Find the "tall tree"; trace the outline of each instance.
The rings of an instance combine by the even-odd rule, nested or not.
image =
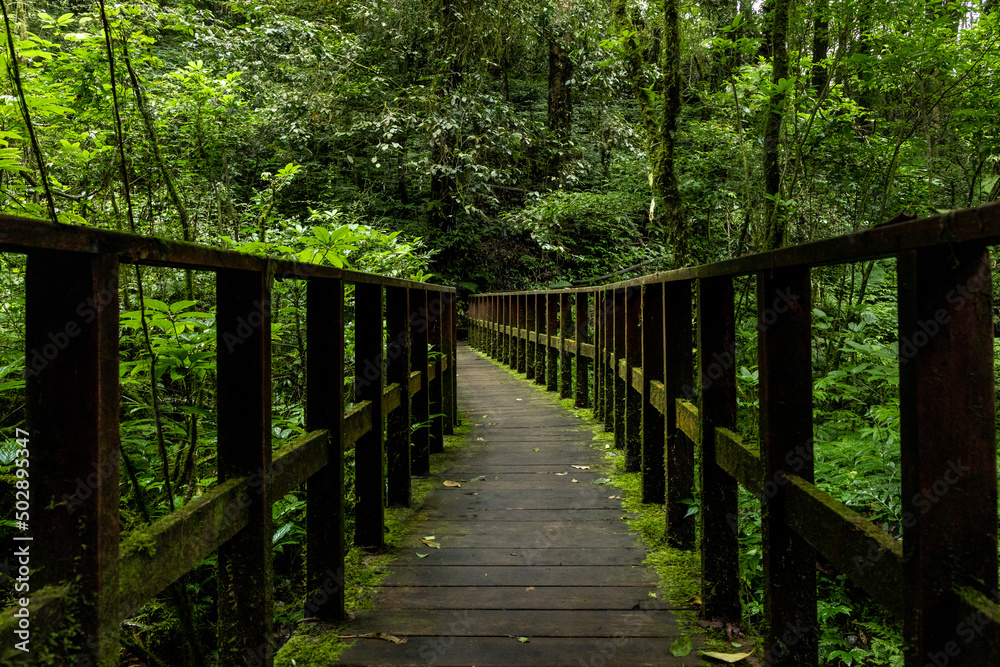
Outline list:
[[[781,247],[784,242],[787,229],[787,221],[781,208],[781,175],[780,150],[783,109],[789,88],[788,73],[787,32],[791,0],[773,0],[773,13],[771,19],[772,89],[764,130],[764,175],[766,196],[761,251]]]

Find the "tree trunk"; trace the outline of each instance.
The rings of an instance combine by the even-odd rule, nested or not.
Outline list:
[[[572,121],[572,103],[571,88],[568,84],[572,78],[573,66],[567,52],[554,37],[549,44],[548,105],[548,129],[552,137],[552,153],[550,162],[549,177],[551,182],[561,187],[565,180],[564,168],[568,158],[568,143],[571,137]],[[571,37],[567,31],[561,38],[568,41]]]
[[[771,96],[764,132],[764,174],[766,195],[764,217],[764,226],[761,250],[768,250],[781,247],[784,242],[787,229],[787,221],[780,206],[781,194],[780,138],[785,94],[779,90]],[[773,0],[772,43],[773,63],[772,83],[777,86],[781,79],[788,79],[787,32],[790,0]]]
[[[676,173],[675,161],[676,134],[681,111],[681,92],[682,82],[680,69],[681,49],[679,25],[679,0],[664,0],[664,24],[663,87],[664,103],[659,136],[659,152],[654,168],[654,193],[660,200],[661,223],[678,265],[685,265],[696,261],[697,252],[692,252],[691,234],[687,227],[682,198]]]
[[[824,61],[828,55],[829,45],[829,0],[816,0],[813,15],[813,27],[812,86],[817,96],[821,94],[827,84],[828,75]]]

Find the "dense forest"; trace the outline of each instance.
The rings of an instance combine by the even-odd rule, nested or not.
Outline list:
[[[314,0],[121,2],[0,0],[5,24],[0,105],[0,213],[126,231],[449,284],[470,292],[568,286],[719,260],[841,234],[883,222],[982,204],[1000,198],[1000,20],[995,0],[756,0]],[[122,274],[122,532],[145,526],[213,485],[215,303],[209,276],[161,269]],[[895,267],[891,261],[875,261],[814,271],[814,388],[817,478],[823,488],[898,536],[900,525]],[[175,592],[124,625],[128,664],[211,664],[213,570],[209,561]],[[830,665],[902,665],[899,626],[832,570],[821,577],[822,658]],[[304,288],[288,280],[275,289],[274,359],[275,441],[303,432]],[[6,439],[23,420],[24,256],[0,253],[0,426]],[[303,500],[291,495],[275,505],[278,623],[301,619]],[[752,285],[739,284],[742,433],[754,438],[757,383]],[[746,620],[751,628],[761,615],[759,508],[747,494],[741,512]],[[13,445],[0,447],[0,497],[12,488]]]

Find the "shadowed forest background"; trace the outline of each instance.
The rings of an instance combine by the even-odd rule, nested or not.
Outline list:
[[[983,204],[1000,198],[1000,20],[994,0],[766,0],[651,0],[252,0],[106,4],[4,0],[6,29],[0,97],[0,213],[137,233],[453,285],[467,292],[558,287],[709,262],[843,234],[867,226]],[[122,267],[122,472],[123,534],[138,529],[205,492],[214,482],[214,299],[211,274]],[[907,502],[899,497],[896,282],[893,262],[876,261],[813,271],[816,475],[822,487],[898,536]],[[127,664],[211,664],[214,574],[209,562],[182,582],[187,599],[165,598],[125,625]],[[831,665],[901,665],[899,626],[835,571],[822,570],[822,657]],[[274,289],[275,443],[303,432],[304,287],[287,280]],[[24,255],[0,254],[0,427],[6,439],[23,420]],[[278,622],[301,619],[303,499],[293,494],[275,505]],[[741,432],[752,440],[756,431],[755,308],[751,282],[738,282]],[[747,493],[741,512],[746,621],[751,630],[761,613],[759,508]],[[0,498],[12,497],[14,443],[0,447]],[[2,602],[10,597],[9,563],[3,563]]]

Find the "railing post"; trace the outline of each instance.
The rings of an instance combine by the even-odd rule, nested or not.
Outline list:
[[[679,397],[694,401],[692,345],[692,286],[690,280],[664,283],[664,330],[665,338],[664,355],[665,369],[666,443],[665,462],[666,480],[665,499],[667,519],[667,539],[672,546],[683,549],[693,549],[695,541],[695,519],[687,517],[688,507],[686,501],[694,496],[695,455],[693,442],[679,427],[677,420],[676,403]]]
[[[575,371],[576,375],[575,400],[575,408],[589,408],[588,358],[583,354],[583,346],[588,336],[588,326],[590,321],[588,309],[588,292],[578,292],[575,296],[575,336],[577,344],[577,350],[575,358]]]
[[[435,372],[435,378],[429,382],[429,406],[431,426],[430,435],[430,453],[442,453],[444,449],[444,414],[442,371],[441,355],[443,350],[442,339],[442,293],[438,291],[428,292],[429,337],[428,341],[434,354],[433,365]]]
[[[546,384],[547,346],[542,344],[542,340],[543,332],[546,327],[546,297],[544,293],[535,293],[535,300],[536,347],[535,354],[535,383],[541,385]]]
[[[383,329],[383,295],[381,286],[358,282],[355,286],[355,388],[356,402],[368,401],[371,405],[371,429],[357,440],[355,446],[355,475],[357,500],[355,526],[355,544],[368,548],[380,548],[384,547],[385,467],[385,443],[383,427],[383,374],[384,370]]]
[[[427,476],[430,471],[429,385],[428,378],[428,333],[429,325],[427,304],[427,289],[409,288],[409,327],[411,346],[410,350],[412,371],[419,372],[420,388],[411,398],[412,423],[419,425],[411,429],[411,442],[413,446],[411,460],[412,474],[416,476]],[[482,297],[479,304],[482,317],[489,318],[489,304],[488,297]],[[489,331],[486,327],[488,320],[484,319],[481,339],[485,345],[489,343]]]
[[[641,390],[636,390],[633,381],[633,369],[640,366],[642,359],[641,339],[642,333],[640,328],[642,305],[642,286],[625,288],[625,326],[624,337],[626,369],[625,392],[625,451],[627,472],[637,472],[641,470],[642,454],[642,439],[641,430],[643,406],[643,394]]]
[[[273,524],[268,492],[271,462],[270,292],[270,280],[261,272],[221,270],[217,273],[217,389],[218,427],[217,460],[219,482],[246,476],[254,482],[247,497],[249,524],[218,550],[218,647],[220,664],[253,664],[271,665],[273,661],[272,621],[273,617],[272,548]]]
[[[387,505],[408,507],[411,502],[411,471],[410,448],[411,412],[409,387],[410,365],[410,347],[408,323],[409,310],[408,291],[405,287],[386,287],[385,304],[388,341],[386,351],[386,385],[398,384],[400,392],[399,407],[387,416],[386,456],[387,460]]]
[[[559,376],[558,372],[559,350],[554,344],[554,339],[559,323],[558,309],[559,305],[559,296],[547,291],[544,297],[546,310],[546,332],[547,336],[546,343],[547,357],[546,380],[546,391],[558,391]]]
[[[787,509],[784,490],[789,473],[813,482],[812,367],[810,272],[808,265],[759,273],[757,294],[760,422],[760,450],[763,467],[762,532],[765,625],[764,664],[818,664],[818,633],[816,599],[816,553],[785,521]]]
[[[346,551],[344,531],[344,476],[343,427],[344,405],[344,286],[342,280],[314,278],[307,282],[306,422],[308,430],[326,429],[329,433],[326,465],[307,480],[306,489],[307,558],[308,614],[325,620],[338,621],[344,619],[344,558]]]
[[[615,430],[615,398],[616,376],[613,370],[616,360],[614,352],[615,314],[615,291],[607,288],[604,292],[604,321],[602,327],[604,335],[604,351],[602,361],[602,370],[604,378],[603,387],[603,415],[605,431],[613,434]]]
[[[80,635],[66,639],[83,647],[74,657],[104,667],[117,666],[119,649],[119,505],[118,260],[113,256],[37,251],[27,257],[25,350],[27,434],[18,433],[19,445],[28,451],[30,489],[27,525],[14,537],[13,550],[29,554],[32,594],[47,585],[76,581],[76,598],[71,608]],[[42,643],[58,628],[36,626],[32,626],[29,640]],[[5,636],[3,641],[18,643],[22,638]]]
[[[440,293],[442,307],[441,318],[442,360],[442,396],[443,418],[443,435],[453,435],[455,425],[454,421],[455,417],[455,329],[453,317],[454,307],[454,295],[447,292]]]
[[[700,509],[703,605],[706,618],[721,617],[735,621],[740,620],[738,540],[737,482],[715,462],[715,428],[720,427],[731,429],[735,427],[737,406],[735,384],[735,338],[733,282],[731,277],[698,279],[698,367],[701,385],[701,479],[702,505]]]
[[[452,433],[454,432],[454,428],[460,426],[462,422],[459,414],[458,405],[458,393],[457,350],[459,338],[458,335],[458,293],[449,293],[449,305],[450,319],[452,327],[450,342],[449,362],[451,405],[451,415]]]
[[[527,299],[526,295],[520,293],[517,297],[518,323],[519,332],[517,356],[517,371],[522,374],[526,373],[527,365],[526,358],[528,347]]]
[[[497,333],[495,328],[496,310],[495,295],[490,295],[485,298],[487,337],[488,340],[485,351],[488,356],[496,358],[496,343]]]
[[[593,415],[595,420],[603,422],[604,414],[604,372],[606,357],[606,353],[604,345],[604,310],[605,306],[603,290],[594,290],[593,320],[594,336],[593,340],[594,348],[594,357],[593,361],[594,377]]]
[[[570,300],[572,296],[568,293],[559,293],[560,304],[559,308],[560,316],[560,397],[565,399],[572,397],[572,387],[573,369],[570,354],[565,343],[573,330],[573,324],[572,319],[573,315]],[[579,352],[579,340],[577,349]]]
[[[525,301],[526,341],[526,345],[525,366],[524,371],[527,380],[534,380],[536,371],[535,360],[537,345],[537,339],[532,341],[532,336],[537,337],[537,326],[536,319],[535,298],[535,294],[525,294]]]
[[[626,430],[627,387],[626,380],[621,377],[621,362],[626,359],[626,342],[627,322],[626,303],[627,297],[625,288],[616,288],[613,293],[613,350],[614,354],[613,373],[613,424],[615,448],[625,452]]]
[[[906,665],[941,664],[966,666],[996,664],[999,630],[980,613],[970,617],[952,591],[959,587],[972,589],[992,600],[997,600],[997,488],[991,268],[988,250],[980,244],[955,244],[901,253],[898,264],[899,335],[903,553],[905,610],[903,629]]]
[[[664,326],[663,283],[645,285],[642,300],[642,323],[641,327],[643,383],[641,399],[642,419],[642,503],[663,503],[665,483],[664,455],[666,414],[674,406],[665,402],[663,415],[651,402],[651,387],[654,382],[663,383],[665,370],[664,357]]]
[[[504,361],[510,368],[516,371],[518,366],[519,332],[519,316],[517,295],[511,294],[507,296],[508,306],[508,322],[510,330],[510,338],[508,358]]]

